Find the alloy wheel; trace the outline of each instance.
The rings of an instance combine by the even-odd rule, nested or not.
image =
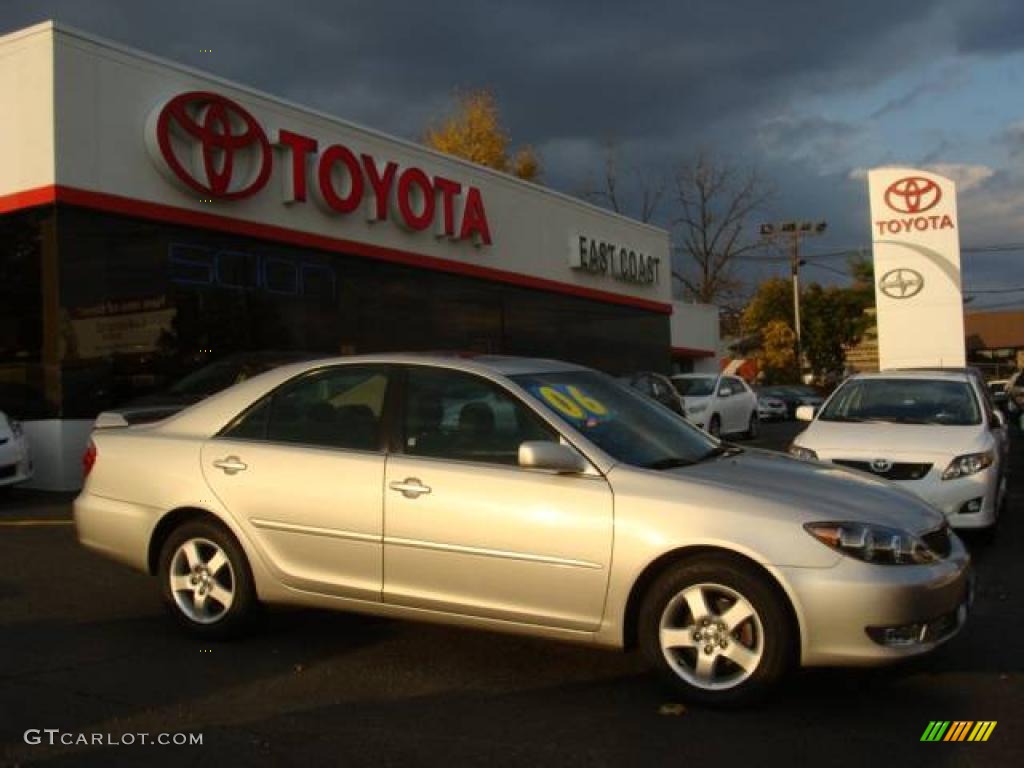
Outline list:
[[[196,537],[188,539],[179,546],[172,557],[169,570],[170,592],[178,608],[188,619],[199,624],[214,624],[226,615],[234,602],[236,582],[235,573],[227,553],[217,544],[209,539]]]
[[[668,601],[662,613],[659,626],[659,641],[662,653],[670,668],[685,682],[697,688],[709,691],[725,690],[740,685],[756,671],[764,654],[765,642],[763,624],[752,603],[735,589],[716,583],[699,583],[685,588]]]

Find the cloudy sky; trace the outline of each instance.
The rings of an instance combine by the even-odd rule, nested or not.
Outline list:
[[[828,219],[829,232],[809,245],[808,253],[828,253],[867,245],[870,239],[864,169],[882,164],[924,165],[959,180],[965,288],[972,291],[1024,287],[1024,251],[978,252],[971,248],[1024,244],[1024,2],[1013,0],[731,0],[605,3],[601,0],[412,1],[271,0],[0,0],[0,33],[51,18],[403,137],[418,138],[425,124],[449,105],[454,88],[489,87],[496,95],[515,143],[532,143],[542,154],[547,185],[579,194],[602,177],[605,146],[619,145],[620,165],[646,177],[666,172],[701,148],[741,167],[756,167],[775,191],[763,218]],[[806,272],[808,279],[836,280],[843,258],[823,258]],[[1023,292],[978,295],[973,306],[1024,303]],[[759,265],[744,265],[750,279],[763,272]]]

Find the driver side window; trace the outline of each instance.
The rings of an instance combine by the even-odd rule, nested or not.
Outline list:
[[[523,404],[490,382],[464,372],[426,368],[409,368],[406,388],[403,431],[404,451],[406,455],[517,466],[520,443],[527,441],[558,441],[558,434]]]

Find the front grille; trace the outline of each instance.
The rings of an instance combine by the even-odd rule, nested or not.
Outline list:
[[[950,530],[947,525],[941,528],[934,530],[925,534],[920,537],[923,543],[933,552],[937,555],[943,558],[948,557],[951,551],[952,545],[950,534]]]
[[[871,461],[837,459],[833,459],[832,463],[865,472],[888,480],[901,481],[909,481],[921,479],[929,472],[933,465],[929,463],[893,463],[884,472],[873,468]]]
[[[12,464],[5,466],[0,466],[0,479],[4,479],[15,476],[17,468],[17,464]]]

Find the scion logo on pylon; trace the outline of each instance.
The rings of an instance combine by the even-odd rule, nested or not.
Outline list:
[[[922,177],[905,177],[894,182],[885,191],[884,198],[887,205],[892,209],[901,213],[918,214],[929,210],[937,205],[942,197],[941,189],[936,183],[929,179]]]
[[[272,167],[271,146],[262,128],[252,115],[237,103],[219,94],[200,91],[181,93],[155,111],[151,120],[153,130],[146,132],[152,137],[151,148],[155,157],[173,175],[174,179],[204,197],[231,200],[247,197],[256,193],[268,182]]]

